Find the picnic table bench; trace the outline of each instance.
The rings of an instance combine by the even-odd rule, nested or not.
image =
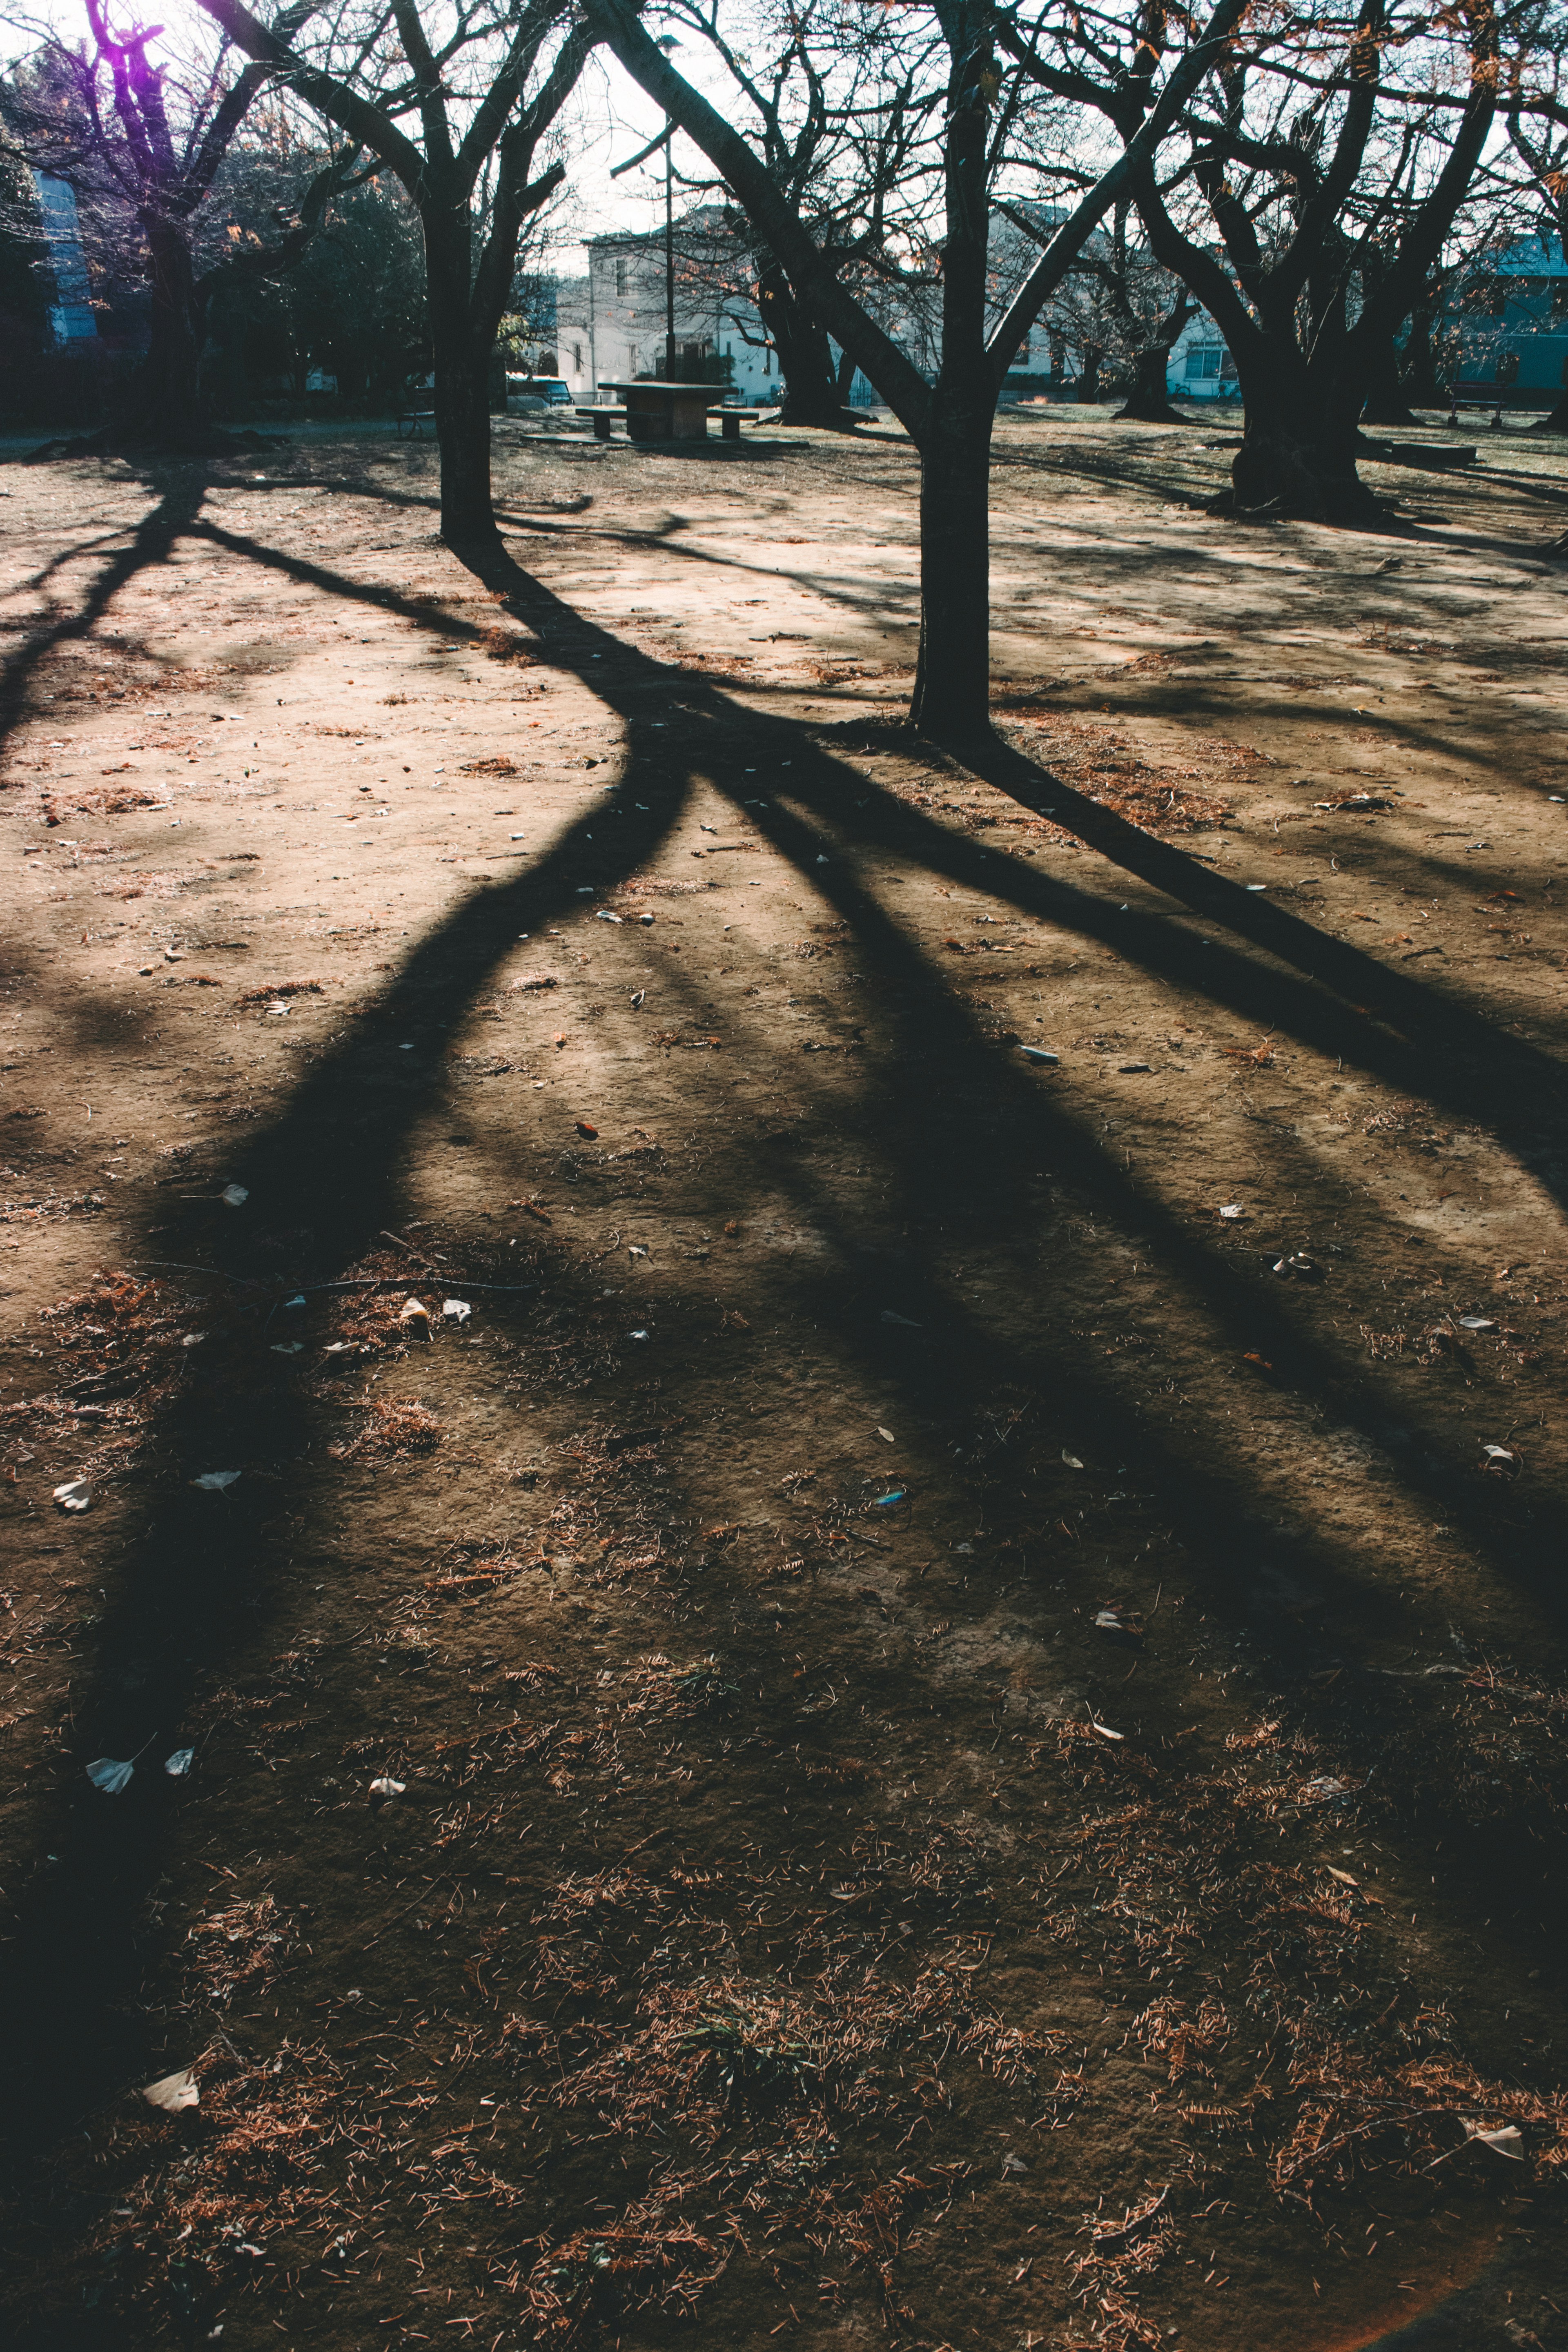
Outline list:
[[[623,394],[623,404],[578,407],[575,414],[590,421],[595,439],[612,440],[616,419],[625,419],[628,439],[637,442],[674,439],[708,439],[707,417],[718,414],[723,439],[739,440],[742,422],[757,420],[760,410],[740,408],[713,401],[713,385],[648,380],[600,383],[599,391]]]
[[[433,406],[414,408],[401,407],[395,411],[395,425],[397,439],[417,437],[423,426],[427,425],[434,428],[436,421],[436,412]]]

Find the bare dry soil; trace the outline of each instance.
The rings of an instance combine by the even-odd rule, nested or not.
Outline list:
[[[1467,470],[1368,469],[1398,509],[1382,534],[1215,520],[1215,425],[1153,431],[1058,409],[1003,421],[994,461],[997,758],[965,767],[903,729],[915,626],[915,461],[896,433],[664,454],[498,430],[510,586],[476,581],[437,540],[433,452],[349,434],[230,465],[5,467],[4,1024],[0,1490],[8,2335],[30,2352],[154,2346],[939,2347],[1278,2352],[1564,2346],[1563,1078],[1568,825],[1563,445],[1504,434]]]

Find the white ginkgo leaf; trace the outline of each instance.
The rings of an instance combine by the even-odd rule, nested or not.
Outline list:
[[[1126,1736],[1099,1720],[1091,1718],[1091,1727],[1099,1735],[1113,1742],[1123,1743]]]
[[[460,1326],[468,1320],[473,1310],[469,1302],[449,1297],[443,1304],[443,1318],[456,1322]]]
[[[146,2086],[141,2095],[147,2103],[170,2113],[176,2113],[199,2105],[199,2092],[192,2068],[185,2068],[170,2074]]]
[[[248,1189],[237,1183],[231,1183],[225,1187],[220,1196],[226,1204],[234,1210],[243,1206],[249,1197]]]
[[[419,1299],[411,1296],[405,1301],[399,1317],[400,1322],[421,1320],[428,1324],[430,1319],[428,1310]]]
[[[165,1773],[172,1777],[182,1777],[188,1773],[195,1756],[194,1747],[177,1749],[165,1759],[164,1768]]]
[[[95,1760],[86,1768],[87,1775],[95,1786],[106,1793],[120,1793],[133,1776],[133,1762],[127,1760],[117,1760],[105,1758]]]
[[[1500,2155],[1517,2160],[1524,2161],[1525,2148],[1522,2135],[1517,2127],[1510,2126],[1489,2130],[1468,2121],[1464,2126],[1468,2138],[1485,2146]]]
[[[236,1469],[212,1472],[199,1475],[191,1482],[194,1486],[207,1491],[220,1492],[226,1490],[239,1479],[243,1474]]]
[[[1079,1458],[1064,1449],[1061,1455],[1062,1462],[1068,1466],[1076,1470],[1081,1470],[1085,1465]]]
[[[53,1499],[67,1512],[77,1512],[87,1510],[92,1499],[90,1486],[85,1478],[63,1483],[53,1491]]]
[[[390,1799],[405,1793],[406,1784],[389,1776],[383,1776],[375,1779],[370,1783],[369,1791],[372,1796],[383,1799]]]
[[[1240,1220],[1246,1213],[1242,1205],[1238,1203],[1223,1204],[1217,1212],[1221,1218],[1229,1221]]]

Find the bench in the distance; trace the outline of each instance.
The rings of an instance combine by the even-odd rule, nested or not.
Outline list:
[[[616,421],[625,419],[628,413],[625,406],[595,405],[576,407],[575,415],[590,422],[595,439],[610,442],[615,436],[614,428]],[[720,418],[722,439],[737,442],[741,436],[741,426],[743,422],[755,422],[763,413],[759,410],[716,405],[706,412]]]

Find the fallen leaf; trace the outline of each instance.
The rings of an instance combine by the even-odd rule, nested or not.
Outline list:
[[[885,1441],[890,1444],[896,1443],[892,1433],[878,1424],[876,1433]]]
[[[172,1777],[183,1777],[187,1774],[194,1760],[195,1748],[186,1748],[176,1750],[165,1759],[164,1768],[165,1773]]]
[[[472,1308],[470,1303],[449,1297],[443,1304],[443,1318],[456,1322],[460,1327],[471,1318]]]
[[[249,1196],[248,1189],[237,1183],[231,1183],[225,1187],[220,1196],[224,1202],[232,1209],[237,1209],[245,1204]]]
[[[1061,1454],[1061,1459],[1064,1465],[1075,1470],[1082,1470],[1085,1466],[1082,1460],[1064,1449]]]
[[[581,1120],[574,1122],[576,1134],[589,1139],[597,1139],[599,1130],[590,1123]]]
[[[1329,1875],[1338,1882],[1352,1888],[1358,1888],[1360,1882],[1352,1875],[1332,1865],[1325,1865]]]
[[[406,1791],[406,1784],[390,1777],[383,1776],[373,1780],[369,1786],[369,1793],[374,1797],[384,1800],[400,1796]]]
[[[85,1511],[89,1506],[92,1498],[90,1486],[86,1478],[65,1482],[53,1491],[53,1500],[68,1512]]]
[[[199,2094],[193,2069],[187,2067],[159,2079],[144,2088],[142,2095],[146,2103],[167,2112],[175,2113],[196,2106],[199,2102]]]
[[[1218,1213],[1220,1218],[1228,1221],[1238,1221],[1246,1215],[1245,1208],[1239,1203],[1231,1203],[1219,1207]]]
[[[1113,1742],[1123,1743],[1126,1736],[1096,1719],[1090,1718],[1092,1729],[1100,1736]]]
[[[243,1474],[237,1470],[213,1472],[199,1475],[191,1482],[194,1486],[207,1491],[221,1492],[226,1490],[239,1479]]]
[[[1525,2148],[1522,2135],[1516,2126],[1506,2126],[1489,2131],[1468,2120],[1464,2126],[1468,2139],[1485,2146],[1500,2155],[1517,2160],[1524,2161]]]
[[[121,1792],[133,1774],[133,1762],[100,1758],[86,1768],[87,1775],[94,1786],[110,1794]]]

